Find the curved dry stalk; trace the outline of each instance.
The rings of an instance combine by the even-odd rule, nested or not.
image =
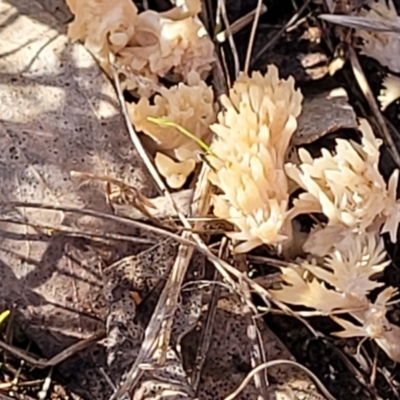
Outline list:
[[[288,360],[273,360],[259,365],[251,371],[248,374],[239,386],[231,394],[224,398],[224,400],[232,400],[236,399],[239,395],[245,388],[253,377],[258,373],[263,370],[274,366],[281,365],[289,365],[297,367],[309,375],[325,397],[329,400],[336,400],[329,392],[323,384],[315,374],[311,371],[302,365],[294,361]]]
[[[111,53],[110,56],[110,63],[112,70],[113,77],[118,99],[128,132],[130,136],[131,140],[147,169],[161,193],[167,198],[181,221],[185,225],[186,218],[184,216],[177,206],[167,187],[161,178],[157,170],[143,146],[131,123],[122,90],[117,70],[111,59]]]

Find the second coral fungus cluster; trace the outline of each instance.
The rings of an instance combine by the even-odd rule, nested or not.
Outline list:
[[[359,122],[360,143],[338,138],[334,151],[322,149],[321,156],[315,158],[303,148],[299,149],[299,163],[284,162],[290,139],[296,129],[296,119],[301,111],[302,95],[294,86],[294,80],[279,80],[277,68],[271,65],[264,76],[256,71],[251,77],[241,74],[228,95],[220,99],[225,109],[218,114],[218,123],[211,126],[216,135],[211,147],[213,153],[209,158],[212,168],[209,179],[222,192],[214,196],[214,214],[232,223],[236,230],[227,234],[239,243],[234,249],[238,252],[246,252],[262,244],[273,245],[286,244],[295,239],[291,233],[293,219],[302,214],[324,215],[324,219],[313,228],[303,246],[303,254],[298,254],[298,268],[282,268],[283,285],[280,289],[271,292],[276,299],[287,303],[308,307],[331,316],[344,330],[336,334],[343,337],[360,336],[374,339],[393,360],[400,360],[400,349],[395,338],[400,334],[400,328],[390,323],[386,317],[389,302],[397,293],[396,289],[389,287],[383,289],[373,303],[369,297],[370,292],[382,286],[375,278],[387,267],[386,254],[380,234],[388,232],[392,241],[397,242],[397,230],[400,220],[400,204],[396,197],[398,170],[394,171],[387,185],[378,169],[381,141],[375,137],[366,119]],[[289,187],[302,190],[289,205],[291,195]],[[342,318],[338,314],[349,314],[355,322]]]

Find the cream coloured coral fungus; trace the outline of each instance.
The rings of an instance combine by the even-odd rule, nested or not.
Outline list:
[[[362,39],[361,49],[361,53],[377,60],[382,65],[387,67],[394,72],[400,72],[400,60],[398,56],[400,49],[400,35],[395,32],[379,32],[361,29],[356,31],[356,35]],[[369,11],[363,13],[364,16],[380,22],[389,22],[400,27],[400,18],[398,15],[392,0],[379,0],[375,2],[371,2]]]
[[[135,26],[137,19],[137,8],[131,0],[84,0],[80,1],[68,0],[66,1],[75,17],[74,20],[69,26],[68,34],[72,40],[82,40],[91,52],[102,57],[107,58],[108,52],[116,53],[126,46],[132,37],[135,31]]]
[[[379,94],[378,99],[381,105],[381,110],[385,110],[389,105],[395,101],[400,98],[400,78],[392,74],[388,74],[383,80],[382,85],[383,88]]]
[[[195,71],[204,79],[211,69],[211,65],[214,60],[214,46],[197,19],[190,17],[179,20],[174,20],[164,17],[159,13],[150,10],[139,14],[135,26],[135,32],[129,44],[117,55],[117,62],[132,69],[132,71],[139,73],[144,69],[158,76],[165,76],[170,70],[181,75],[185,82],[190,71]]]
[[[345,329],[335,334],[341,337],[364,337],[374,339],[383,350],[395,361],[400,361],[400,347],[397,342],[400,328],[392,324],[387,320],[388,302],[396,293],[396,289],[389,287],[384,289],[379,293],[374,303],[367,298],[371,291],[384,285],[375,280],[376,275],[384,270],[389,263],[385,259],[386,255],[383,243],[377,232],[348,235],[346,243],[342,241],[336,246],[334,238],[330,243],[333,249],[320,260],[303,261],[298,268],[282,268],[282,278],[285,283],[280,290],[274,290],[270,291],[273,297],[286,303],[308,307],[328,315]],[[338,316],[338,314],[349,314],[355,319],[356,324]],[[323,229],[318,232],[323,238],[325,234]],[[329,234],[324,240],[332,240]]]
[[[250,77],[242,73],[231,89],[228,96],[222,96],[221,101],[225,109],[218,116],[218,123],[211,126],[216,135],[210,149],[214,155],[208,158],[213,168],[209,176],[210,181],[223,192],[214,197],[214,215],[227,220],[237,227],[237,231],[229,233],[230,237],[241,242],[236,248],[236,252],[244,252],[262,244],[277,244],[285,240],[289,233],[286,217],[288,206],[288,185],[284,170],[284,159],[289,141],[297,126],[297,118],[301,111],[302,96],[299,90],[295,90],[293,77],[286,80],[279,79],[277,67],[270,65],[265,76],[256,71]]]
[[[138,14],[136,7],[131,0],[87,0],[77,1],[69,0],[68,3],[76,19],[69,25],[69,36],[74,40],[82,40],[91,52],[99,58],[105,70],[110,74],[109,55],[112,54],[119,72],[125,76],[123,83],[125,88],[138,90],[140,95],[149,96],[154,93],[153,84],[157,83],[159,77],[164,77],[169,71],[179,75],[185,83],[191,70],[197,72],[202,78],[206,78],[211,69],[214,58],[214,46],[200,22],[194,15],[199,11],[199,2],[180,2],[180,7],[171,9],[163,14],[148,10]],[[144,78],[150,82],[149,86],[143,83]]]
[[[175,181],[174,188],[181,187],[177,183],[185,183],[183,177],[187,177],[193,170],[195,162],[199,161],[198,153],[202,152],[198,144],[190,138],[181,133],[176,127],[168,126],[161,126],[149,121],[147,117],[153,117],[166,119],[185,128],[198,138],[207,143],[211,140],[211,132],[209,127],[216,119],[216,113],[213,90],[202,81],[196,72],[191,72],[188,76],[188,84],[181,83],[168,89],[163,87],[155,97],[153,106],[147,98],[141,98],[137,104],[129,104],[128,108],[131,120],[136,129],[144,133],[153,139],[158,150],[180,162],[175,164],[173,169],[160,167],[168,165],[172,168],[171,159],[167,161],[164,156],[158,170],[169,180],[168,171],[180,174],[180,179],[174,181],[170,179],[170,183]],[[194,162],[184,162],[192,159]]]
[[[289,163],[285,166],[286,174],[305,190],[294,202],[294,207],[290,212],[292,217],[302,213],[322,212],[328,219],[328,226],[344,227],[354,232],[364,232],[374,224],[384,224],[383,230],[389,232],[392,241],[396,242],[397,230],[400,219],[399,204],[396,200],[397,172],[395,171],[387,186],[378,169],[379,151],[381,140],[374,137],[371,127],[366,120],[361,120],[360,129],[362,136],[362,145],[346,140],[338,139],[334,154],[323,148],[321,157],[313,159],[309,153],[303,149],[299,150],[300,166]]]
[[[283,286],[281,290],[273,291],[272,295],[278,299],[290,304],[300,304],[317,310],[327,314],[344,329],[334,335],[342,337],[360,337],[374,339],[390,358],[398,362],[400,361],[400,347],[398,343],[400,328],[390,323],[386,316],[389,306],[389,301],[397,294],[397,290],[391,287],[384,288],[378,295],[375,301],[371,302],[367,297],[371,291],[384,285],[376,281],[376,275],[384,270],[390,262],[385,260],[386,254],[382,241],[376,231],[362,234],[348,234],[346,241],[339,241],[337,246],[333,238],[325,235],[325,228],[319,232],[321,237],[320,241],[333,239],[332,251],[323,258],[321,267],[317,262],[303,262],[299,270],[285,269],[282,276],[288,286]],[[339,317],[338,314],[350,314],[355,322]],[[307,271],[308,276],[300,272]]]
[[[189,159],[180,162],[176,162],[171,158],[167,156],[162,153],[157,153],[154,161],[157,168],[160,174],[166,179],[168,186],[174,189],[178,189],[182,187],[185,183],[188,175],[194,171],[197,162],[193,159]]]

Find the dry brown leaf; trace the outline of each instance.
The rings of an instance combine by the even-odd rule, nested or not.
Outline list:
[[[145,174],[125,130],[113,88],[86,50],[80,44],[71,44],[62,32],[64,28],[35,1],[25,0],[8,1],[0,0],[0,55],[1,80],[0,85],[0,172],[2,179],[0,202],[14,201],[33,202],[89,208],[104,212],[108,211],[102,184],[80,185],[70,180],[70,171],[75,170],[110,176],[123,180],[139,189],[146,189],[143,182],[151,182]],[[3,220],[0,224],[0,308],[16,306],[18,321],[47,357],[54,355],[76,339],[87,337],[103,326],[104,307],[102,299],[100,269],[102,256],[112,260],[116,258],[115,249],[123,253],[124,246],[102,246],[102,253],[88,241],[79,239],[68,239],[59,235],[46,236],[43,232],[21,225],[12,224]],[[114,226],[88,217],[77,218],[66,213],[27,209],[10,209],[3,206],[0,211],[0,217],[55,226],[62,224],[110,232]],[[144,195],[152,195],[152,188],[147,188]]]
[[[298,129],[292,137],[291,145],[298,146],[311,143],[328,134],[341,129],[357,129],[357,125],[356,115],[353,109],[348,102],[348,98],[344,89],[340,88],[327,92],[312,98],[306,98],[303,103],[302,113],[298,119]]]

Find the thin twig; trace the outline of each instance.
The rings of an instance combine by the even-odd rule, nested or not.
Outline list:
[[[22,225],[28,226],[38,230],[42,230],[41,234],[42,233],[49,237],[54,236],[54,233],[59,233],[69,237],[77,237],[86,238],[94,240],[105,240],[124,241],[132,243],[141,244],[147,244],[151,245],[155,243],[155,240],[139,238],[131,235],[126,235],[114,233],[109,233],[105,232],[100,233],[81,230],[76,230],[70,227],[66,226],[50,226],[18,220],[10,218],[0,218],[0,222],[4,222],[13,224]]]
[[[245,60],[244,73],[248,74],[252,52],[256,34],[258,24],[262,6],[263,4],[262,0],[258,0],[256,11],[254,19],[252,26],[249,42]]]
[[[211,291],[211,301],[209,302],[205,319],[204,326],[202,330],[197,349],[193,370],[190,381],[196,395],[197,395],[198,389],[203,368],[211,342],[214,318],[216,313],[220,292],[220,284],[213,284]],[[227,240],[225,239],[221,245],[219,251],[219,256],[221,257],[226,248]],[[216,270],[214,270],[213,282],[219,282],[220,276]]]
[[[153,219],[160,221],[161,220],[177,216],[175,211],[168,200],[163,196],[158,196],[158,197],[150,199],[155,208],[149,211]],[[148,220],[147,214],[143,214],[142,212],[128,204],[113,204],[113,208],[115,213],[122,216],[137,220]],[[172,193],[172,196],[175,202],[180,209],[188,209],[188,208],[193,197],[193,189],[187,189]]]
[[[14,356],[24,361],[35,368],[42,369],[49,367],[55,366],[59,364],[66,359],[79,352],[85,349],[94,342],[101,340],[105,337],[105,331],[100,331],[95,333],[91,336],[76,343],[65,349],[53,357],[49,359],[38,358],[18,348],[8,344],[0,340],[0,347]]]
[[[294,361],[281,359],[283,360],[273,360],[259,365],[250,372],[244,379],[238,387],[229,395],[224,398],[224,400],[234,400],[243,391],[250,381],[254,376],[256,374],[263,370],[274,366],[285,365],[289,365],[297,367],[308,374],[312,379],[317,386],[325,397],[329,400],[336,400],[329,392],[323,384],[315,374],[311,371],[302,365]]]
[[[0,202],[0,207],[14,207],[44,209],[58,211],[70,212],[82,215],[87,215],[103,219],[112,221],[141,229],[174,239],[178,242],[186,244],[186,245],[195,246],[195,243],[184,239],[180,236],[170,231],[128,218],[120,216],[105,213],[98,211],[87,209],[82,209],[77,207],[65,206],[59,206],[51,204],[47,204],[31,202]]]

